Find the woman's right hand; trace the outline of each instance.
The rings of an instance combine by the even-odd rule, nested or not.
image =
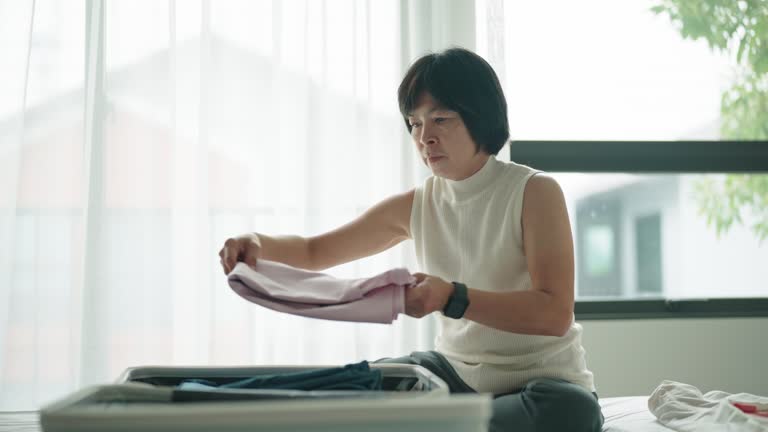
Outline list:
[[[234,268],[237,262],[243,262],[255,269],[258,257],[259,257],[261,248],[261,243],[257,234],[253,233],[247,233],[236,237],[227,239],[219,253],[221,264],[225,274],[229,274]]]

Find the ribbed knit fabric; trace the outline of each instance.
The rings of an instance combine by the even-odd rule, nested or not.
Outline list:
[[[469,288],[489,291],[521,291],[531,289],[531,281],[523,251],[521,217],[525,184],[537,172],[527,166],[500,161],[492,156],[480,170],[466,180],[454,181],[436,176],[429,177],[424,184],[416,189],[410,222],[419,268],[425,273],[451,281],[463,281]],[[505,393],[520,389],[530,380],[541,377],[563,379],[582,386],[589,391],[595,391],[592,373],[586,367],[585,352],[581,344],[582,327],[574,321],[568,333],[562,337],[518,334],[499,330],[464,319],[449,319],[438,313],[439,332],[436,341],[436,350],[445,356],[462,379],[478,392]]]

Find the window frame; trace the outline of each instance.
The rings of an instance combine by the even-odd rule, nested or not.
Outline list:
[[[510,140],[509,145],[509,160],[551,173],[665,173],[669,174],[714,173],[768,174],[768,141],[550,141]],[[596,320],[766,317],[768,317],[768,296],[762,297],[675,299],[668,298],[602,299],[576,300],[575,309],[576,320]]]

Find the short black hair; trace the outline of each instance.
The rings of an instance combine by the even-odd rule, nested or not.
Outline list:
[[[413,63],[404,77],[398,89],[399,108],[410,134],[412,128],[407,118],[415,107],[418,97],[426,90],[438,103],[460,115],[477,147],[489,154],[497,155],[509,137],[509,125],[507,115],[507,105],[499,79],[490,64],[478,55],[464,48],[454,47],[438,53],[432,53],[422,56]]]

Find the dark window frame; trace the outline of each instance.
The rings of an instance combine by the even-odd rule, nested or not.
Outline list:
[[[509,149],[511,161],[551,173],[668,173],[676,174],[699,173],[735,173],[768,174],[768,141],[510,141]],[[766,297],[734,298],[674,299],[661,298],[576,300],[575,311],[577,320],[675,319],[688,318],[713,318],[768,317],[768,294]]]

